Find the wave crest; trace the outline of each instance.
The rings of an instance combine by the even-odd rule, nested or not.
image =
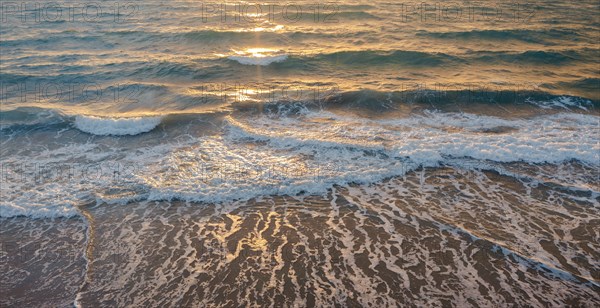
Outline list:
[[[288,55],[284,54],[283,55],[265,56],[260,57],[250,56],[231,56],[227,58],[232,60],[244,65],[254,65],[265,66],[269,65],[273,63],[278,63],[287,60]]]
[[[80,130],[87,133],[104,136],[109,135],[117,136],[130,135],[135,135],[151,131],[152,130],[161,123],[162,117],[143,117],[121,118],[107,118],[91,116],[86,116],[80,115],[75,118],[75,127]]]

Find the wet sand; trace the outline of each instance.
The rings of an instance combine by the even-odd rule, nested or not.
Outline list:
[[[494,172],[474,172],[448,168],[413,172],[403,178],[393,178],[377,185],[337,187],[324,197],[268,197],[243,203],[235,202],[218,205],[176,202],[149,202],[114,205],[82,206],[81,210],[90,218],[42,220],[15,218],[2,220],[3,264],[3,305],[24,306],[71,306],[77,297],[82,307],[99,306],[432,306],[438,307],[463,306],[593,306],[600,303],[598,237],[596,226],[600,223],[597,205],[569,200],[552,206],[546,197],[554,191],[546,187],[533,188]],[[527,204],[513,196],[531,197]]]

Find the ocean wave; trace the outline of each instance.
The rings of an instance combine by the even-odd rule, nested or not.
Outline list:
[[[94,161],[110,161],[112,157],[120,162],[135,165],[132,169],[118,169],[118,181],[114,172],[64,183],[53,181],[41,182],[39,192],[23,189],[29,183],[9,181],[2,188],[8,197],[2,203],[2,216],[17,214],[35,217],[62,215],[80,202],[119,204],[142,200],[162,201],[177,200],[212,203],[247,200],[265,195],[325,194],[334,185],[368,184],[403,175],[423,167],[437,168],[446,164],[459,165],[464,168],[485,168],[505,174],[504,167],[495,164],[564,164],[575,160],[591,168],[599,168],[598,117],[590,114],[560,113],[523,119],[517,118],[509,119],[466,113],[425,112],[398,119],[370,119],[324,111],[305,111],[297,113],[228,116],[220,134],[210,135],[181,131],[178,138],[170,138],[165,142],[135,146],[133,151],[120,150],[111,140],[109,149],[83,138],[80,144],[69,144],[25,157],[17,153],[6,158],[6,164],[19,166],[25,161],[59,164],[86,159]],[[99,135],[116,134],[134,134],[154,129],[161,118],[109,119],[81,117],[80,123],[86,123],[86,129]],[[53,203],[60,207],[47,207],[47,200],[61,195],[70,197]],[[547,182],[563,183],[562,175],[558,174]],[[19,177],[16,170],[14,175],[7,174],[7,178]]]
[[[372,13],[371,13],[364,11],[340,11],[336,13],[331,15],[330,19],[337,22],[338,18],[341,20],[360,20],[367,19],[365,20],[372,19],[381,19],[380,17]]]
[[[360,65],[383,66],[395,65],[427,67],[438,67],[444,65],[463,64],[477,62],[485,62],[486,64],[504,62],[514,63],[555,65],[565,65],[572,62],[591,58],[595,55],[595,51],[586,49],[579,50],[563,50],[559,51],[545,50],[531,50],[523,52],[497,51],[480,51],[470,52],[462,55],[439,52],[433,52],[406,50],[365,50],[353,51],[349,50],[294,57],[299,61],[306,63],[317,62],[325,62],[337,65],[356,66]]]
[[[444,157],[464,157],[501,162],[557,163],[574,159],[591,164],[597,164],[600,159],[600,149],[596,137],[582,134],[599,130],[597,116],[571,113],[563,113],[526,119],[504,119],[492,116],[458,113],[427,112],[423,115],[414,115],[407,118],[395,120],[367,120],[351,117],[343,117],[327,112],[311,112],[307,116],[296,119],[286,118],[279,120],[268,118],[257,118],[245,123],[231,119],[231,125],[237,128],[234,132],[236,138],[256,138],[260,140],[268,140],[272,146],[288,150],[293,149],[305,143],[318,147],[349,147],[354,149],[385,150],[386,156],[399,158],[408,157],[419,163],[444,161]],[[511,128],[503,133],[497,133],[498,127]],[[291,126],[294,130],[284,129]]]
[[[11,128],[15,129],[14,126],[21,126],[33,128],[36,127],[43,127],[55,124],[68,124],[68,118],[58,110],[34,107],[21,107],[13,110],[6,110],[0,111],[0,126],[2,130],[5,130]]]
[[[559,40],[562,38],[567,38],[572,39],[579,36],[577,32],[573,30],[550,29],[542,30],[514,29],[506,29],[502,30],[490,29],[484,30],[459,31],[447,32],[443,32],[423,31],[417,32],[416,36],[422,36],[443,39],[474,40],[478,40],[482,39],[487,40],[496,40],[501,41],[512,40],[516,40],[531,43],[547,44],[553,40]]]
[[[300,57],[305,61],[323,61],[335,64],[341,64],[350,66],[363,65],[394,65],[413,66],[434,67],[446,65],[470,63],[474,61],[489,63],[507,62],[514,63],[557,65],[564,65],[571,62],[589,58],[593,56],[595,51],[586,49],[580,50],[566,50],[562,51],[540,50],[531,50],[518,53],[507,51],[477,51],[461,55],[456,55],[448,53],[436,52],[429,52],[405,50],[391,50],[387,51],[381,50],[343,51]]]
[[[18,47],[41,46],[69,45],[94,47],[100,49],[108,49],[114,47],[113,43],[103,40],[103,35],[90,35],[74,36],[68,32],[66,33],[45,34],[41,36],[33,38],[17,38],[3,41],[6,47],[12,47],[10,48]]]
[[[288,59],[288,55],[284,54],[282,55],[262,56],[258,57],[254,56],[229,56],[228,59],[232,60],[244,65],[250,65],[267,66],[273,63],[278,63],[283,62]]]
[[[151,93],[153,99],[168,100],[177,100],[178,105],[158,104],[151,100],[153,104],[139,103],[140,110],[132,109],[120,118],[114,116],[118,110],[108,114],[98,114],[92,117],[93,110],[82,111],[83,107],[72,108],[66,105],[59,108],[21,107],[13,109],[6,108],[0,112],[0,131],[4,134],[11,134],[21,131],[25,132],[34,129],[62,129],[71,126],[87,133],[113,135],[121,135],[116,129],[120,129],[127,134],[136,134],[136,125],[140,125],[140,129],[152,129],[161,123],[160,119],[168,118],[165,129],[170,129],[172,123],[187,123],[200,114],[212,114],[231,108],[243,114],[253,110],[258,102],[267,111],[282,115],[291,115],[301,113],[310,109],[319,111],[322,107],[327,110],[343,108],[377,112],[383,116],[395,110],[431,110],[452,111],[457,106],[468,109],[471,105],[486,104],[493,106],[514,106],[514,108],[533,107],[547,110],[595,113],[600,109],[600,101],[585,97],[566,95],[556,95],[536,90],[511,90],[509,86],[489,84],[474,88],[472,84],[454,85],[433,84],[431,88],[411,87],[409,83],[399,91],[380,91],[372,90],[340,91],[334,88],[323,92],[323,96],[316,99],[308,95],[295,99],[259,94],[249,105],[235,101],[235,94],[230,101],[225,100],[216,93],[189,94],[168,92],[168,87],[160,84],[147,84],[133,83],[121,87],[122,93]],[[580,81],[591,88],[597,81],[597,78]],[[102,89],[108,93],[115,90],[113,85]],[[116,125],[113,133],[109,133],[111,123]],[[552,88],[556,85],[542,85],[546,88]],[[208,90],[200,87],[198,91]],[[535,108],[530,113],[535,114]],[[506,117],[512,116],[507,112]],[[237,89],[232,86],[231,91]]]
[[[99,117],[78,115],[80,116],[76,116],[74,124],[77,129],[90,134],[103,136],[108,135],[116,136],[131,135],[135,135],[151,131],[161,123],[162,117],[143,117],[121,118],[107,118]]]
[[[580,51],[576,50],[556,51],[536,50],[531,50],[519,53],[501,51],[499,52],[476,52],[474,55],[474,60],[481,61],[488,63],[496,63],[500,61],[512,63],[537,64],[554,65],[552,66],[564,65],[574,61],[582,59],[582,52],[587,52],[584,50]]]
[[[356,66],[363,65],[380,66],[399,65],[405,66],[436,67],[446,65],[461,64],[477,62],[485,62],[486,64],[504,62],[515,63],[557,65],[563,65],[591,57],[593,52],[589,50],[574,50],[558,51],[532,50],[519,53],[507,51],[478,51],[460,55],[441,52],[432,52],[405,50],[366,50],[354,51],[348,50],[346,51],[341,51],[302,56],[296,56],[295,60],[305,63],[320,62],[325,62],[336,65]]]
[[[600,91],[598,91],[600,88],[600,78],[582,78],[577,80],[569,81],[565,81],[559,82],[552,86],[564,89],[563,91],[587,96],[594,100],[600,100]]]
[[[278,42],[285,41],[291,44],[290,39],[298,40],[313,39],[319,39],[337,37],[338,34],[306,31],[284,31],[284,27],[280,25],[271,27],[253,27],[241,28],[233,30],[200,30],[167,32],[158,32],[135,30],[106,32],[107,35],[119,38],[122,37],[140,42],[147,41],[175,42],[184,44],[188,43],[196,45],[200,42],[214,44],[234,42],[240,45],[244,45],[248,43],[255,43],[257,34],[260,33],[261,40],[268,42]]]
[[[558,109],[558,108],[567,110],[576,109],[588,110],[593,107],[593,103],[589,100],[566,96],[561,96],[553,99],[547,100],[536,100],[532,98],[528,98],[527,102],[537,106],[543,109]]]
[[[586,97],[563,95],[557,95],[542,91],[532,86],[530,90],[524,85],[520,85],[520,89],[510,89],[515,85],[492,84],[475,84],[471,83],[459,84],[431,84],[428,88],[420,84],[407,83],[403,90],[394,92],[369,90],[347,91],[337,93],[324,100],[325,106],[363,109],[383,112],[387,110],[399,108],[407,104],[426,109],[434,110],[439,109],[445,111],[446,107],[459,106],[467,108],[471,105],[483,104],[493,106],[513,106],[518,107],[533,106],[545,109],[565,109],[573,111],[579,109],[590,111],[600,109],[600,102]],[[558,101],[563,101],[562,105],[554,104]]]
[[[316,59],[323,60],[337,64],[354,65],[379,65],[400,64],[414,66],[438,66],[443,64],[447,64],[452,61],[459,61],[460,59],[444,53],[436,53],[403,50],[385,51],[368,50],[364,51],[342,51],[326,54],[322,54],[315,57]]]
[[[141,76],[164,77],[176,77],[193,79],[206,73],[200,65],[190,62],[166,61],[154,61],[150,62],[137,62],[127,63],[127,66],[123,67],[130,70],[129,76]]]

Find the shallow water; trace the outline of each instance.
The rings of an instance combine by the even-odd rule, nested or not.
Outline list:
[[[600,302],[600,87],[598,43],[600,7],[596,1],[456,2],[452,4],[373,1],[278,4],[171,2],[96,3],[61,1],[62,14],[49,3],[17,2],[4,4],[0,32],[1,69],[0,152],[2,176],[0,211],[2,304],[14,306],[322,306],[598,306]]]

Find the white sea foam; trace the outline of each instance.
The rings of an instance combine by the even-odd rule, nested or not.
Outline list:
[[[269,65],[273,63],[278,63],[287,60],[288,55],[282,54],[283,55],[261,56],[239,56],[241,55],[233,56],[229,56],[228,59],[236,61],[244,65],[252,65],[265,66]]]
[[[450,114],[436,113],[399,120],[377,121],[343,117],[321,112],[298,118],[251,117],[244,120],[228,118],[230,125],[227,133],[222,137],[203,138],[195,145],[180,151],[174,151],[155,165],[143,180],[150,191],[147,197],[151,200],[164,200],[179,199],[202,202],[218,202],[239,199],[245,200],[264,195],[294,195],[298,193],[321,194],[333,185],[344,185],[350,183],[373,183],[392,176],[401,176],[419,166],[435,167],[446,162],[448,157],[500,162],[557,163],[576,159],[582,162],[597,165],[599,152],[597,117],[573,114],[554,115],[525,120],[519,119],[510,120],[467,114]],[[507,133],[488,132],[500,126],[512,128]]]
[[[574,159],[597,168],[600,160],[600,129],[597,116],[566,113],[547,115],[526,119],[505,119],[471,114],[451,113],[432,113],[391,120],[371,120],[362,118],[342,116],[327,112],[307,112],[299,117],[257,116],[242,118],[229,117],[224,135],[176,138],[159,145],[148,145],[136,147],[134,152],[85,144],[75,148],[67,146],[34,154],[37,163],[59,163],[77,161],[83,159],[96,162],[116,159],[121,164],[136,165],[135,171],[120,172],[118,181],[111,170],[99,176],[80,176],[59,184],[49,181],[35,184],[37,189],[30,189],[31,184],[12,180],[2,187],[4,198],[0,207],[2,217],[25,215],[37,217],[69,216],[76,203],[95,201],[121,205],[133,200],[182,200],[202,202],[227,202],[233,200],[245,200],[266,195],[324,194],[333,185],[345,185],[349,183],[374,183],[390,177],[401,176],[419,166],[434,167],[451,162],[453,166],[462,160],[500,163],[519,162],[532,164],[543,163],[560,164]],[[143,129],[130,123],[118,131],[136,133],[153,129],[159,122],[158,118]],[[107,129],[97,123],[112,123],[99,120],[89,129],[99,134],[115,131],[114,127]],[[14,156],[4,161],[15,165],[33,158]],[[560,183],[564,182],[563,175],[551,174],[545,174],[543,178]],[[570,183],[586,183],[585,179],[570,179]],[[494,168],[494,164],[486,164],[486,168]],[[469,163],[464,168],[473,168]]]
[[[432,112],[423,116],[414,116],[404,119],[380,121],[338,116],[327,112],[309,113],[303,119],[286,118],[276,119],[264,117],[253,119],[249,121],[240,121],[229,118],[232,128],[232,136],[236,138],[254,138],[267,141],[274,147],[282,149],[298,149],[302,146],[325,148],[340,147],[367,150],[384,150],[387,156],[400,157],[408,157],[420,163],[434,163],[444,160],[443,156],[464,157],[503,162],[556,163],[573,159],[597,165],[600,160],[600,125],[596,116],[565,113],[528,119],[503,119],[494,117],[459,113],[444,113]],[[489,133],[499,128],[507,129],[507,132]]]
[[[9,203],[5,204],[0,204],[0,217],[6,218],[7,217],[13,217],[24,216],[34,218],[46,218],[69,217],[79,216],[79,213],[74,204],[70,204],[54,205],[50,203],[46,204],[24,204],[20,205],[13,203]],[[52,200],[45,200],[48,202],[52,202]]]
[[[135,135],[151,131],[161,123],[161,117],[142,117],[120,118],[107,118],[91,116],[83,116],[81,115],[76,117],[75,122],[75,127],[84,132],[96,135],[112,135],[116,136],[129,135]]]
[[[588,110],[593,104],[590,100],[572,97],[562,96],[551,100],[536,101],[529,99],[528,102],[539,107],[543,109],[547,109],[560,108],[568,110],[572,108],[576,108],[584,110]]]

